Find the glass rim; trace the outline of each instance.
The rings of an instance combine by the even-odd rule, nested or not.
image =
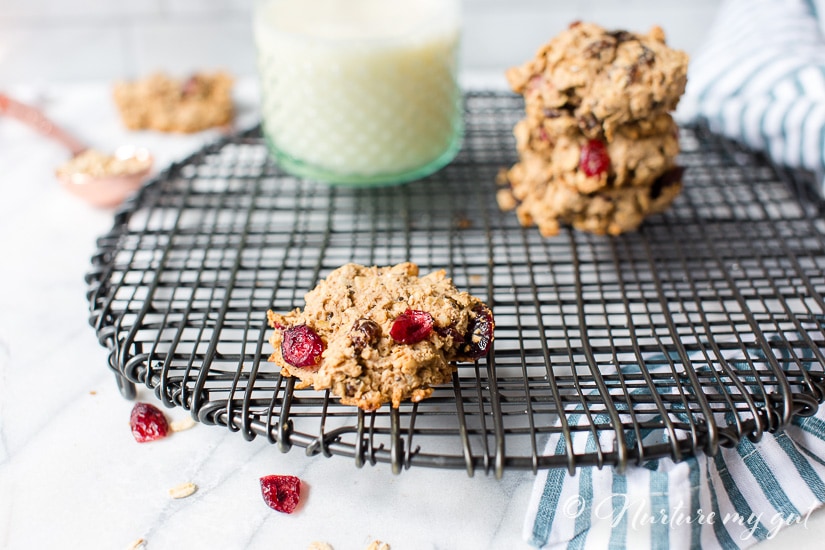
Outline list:
[[[430,24],[434,21],[451,21],[455,24],[450,27],[443,25],[444,29],[454,30],[459,36],[462,30],[461,5],[461,0],[438,0],[437,5],[444,8],[443,13],[436,16],[430,17],[405,32],[392,36],[370,37],[329,37],[313,35],[298,31],[286,30],[264,21],[261,11],[265,5],[288,2],[303,2],[307,0],[255,0],[252,12],[253,20],[253,34],[258,37],[260,31],[263,27],[270,33],[274,33],[279,36],[302,41],[340,46],[367,45],[387,45],[407,43],[412,39],[420,37],[427,38],[438,35],[431,31]]]

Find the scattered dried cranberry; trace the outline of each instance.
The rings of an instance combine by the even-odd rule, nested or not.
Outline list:
[[[483,304],[479,304],[473,308],[474,317],[470,321],[467,334],[465,338],[465,343],[462,350],[468,356],[475,359],[484,356],[487,352],[493,339],[493,334],[495,325],[493,315],[490,309]]]
[[[289,514],[295,510],[300,500],[300,489],[301,483],[300,479],[294,476],[284,475],[269,475],[260,478],[260,482],[263,499],[268,506],[277,511]]]
[[[404,313],[398,316],[395,320],[391,328],[390,333],[391,337],[396,341],[403,344],[414,344],[427,338],[432,331],[434,322],[432,317],[429,313],[418,310],[407,309]]]
[[[199,93],[201,86],[200,78],[196,75],[192,75],[182,84],[181,89],[181,96],[184,98],[192,97]]]
[[[299,325],[287,329],[283,331],[283,339],[281,347],[281,352],[283,357],[286,362],[295,367],[305,368],[317,366],[321,359],[321,355],[325,348],[325,344],[318,334],[311,328],[306,325]]]
[[[610,160],[604,143],[599,140],[590,140],[581,148],[580,167],[587,177],[591,177],[598,176],[607,171],[610,165]]]
[[[162,412],[156,407],[147,403],[136,403],[131,411],[130,420],[131,431],[136,441],[140,443],[152,441],[166,437],[169,430],[169,426],[166,418]]]

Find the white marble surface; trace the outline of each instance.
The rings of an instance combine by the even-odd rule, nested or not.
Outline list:
[[[393,549],[528,549],[520,534],[533,476],[526,472],[506,472],[502,480],[479,473],[471,479],[462,471],[415,468],[394,476],[387,464],[357,469],[349,458],[307,457],[300,448],[284,454],[263,440],[247,442],[237,433],[202,425],[154,443],[137,445],[129,432],[128,419],[132,403],[119,396],[103,350],[88,324],[84,277],[98,237],[112,226],[112,211],[94,209],[66,193],[53,178],[53,169],[68,157],[65,151],[14,121],[0,118],[0,511],[0,547],[11,549],[73,548],[127,549],[136,539],[145,539],[147,549],[304,549],[313,541],[328,541],[336,550],[361,549],[377,538],[390,544]],[[186,137],[124,132],[117,119],[104,82],[71,85],[12,88],[17,97],[38,103],[58,122],[98,149],[128,142],[151,147],[162,166],[217,137],[213,132]],[[302,507],[292,515],[279,514],[264,506],[258,484],[259,476],[276,473],[298,475],[309,486]],[[825,513],[818,512],[804,525],[793,526],[758,548],[821,548],[825,532]],[[255,121],[255,87],[244,81],[238,89],[242,126]],[[171,500],[166,491],[179,483],[192,481],[201,488],[188,499]],[[186,416],[184,410],[166,410],[172,420]],[[153,402],[155,397],[141,390],[137,398]]]

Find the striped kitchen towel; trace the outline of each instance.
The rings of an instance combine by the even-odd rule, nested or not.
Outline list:
[[[683,549],[741,549],[772,537],[785,526],[806,523],[811,513],[825,503],[825,453],[825,412],[821,408],[817,415],[809,418],[795,418],[792,425],[779,433],[765,435],[757,445],[746,439],[734,449],[723,449],[715,457],[700,454],[677,463],[669,459],[653,460],[620,474],[610,468],[582,468],[572,477],[562,468],[539,473],[534,486],[524,534],[527,541],[538,548]]]
[[[822,183],[825,171],[825,0],[728,0],[723,3],[702,50],[694,55],[689,66],[687,90],[677,112],[679,122],[691,122],[705,118],[712,130],[766,153],[778,164],[814,171]]]
[[[582,467],[572,476],[564,468],[544,470],[537,473],[524,525],[524,538],[538,548],[583,548],[742,549],[774,536],[785,526],[806,522],[813,511],[825,504],[825,406],[812,417],[795,417],[790,426],[772,434],[764,434],[757,444],[745,438],[734,448],[723,448],[714,457],[701,453],[678,462],[667,458],[651,460],[620,473],[611,468]],[[676,115],[680,123],[706,121],[712,130],[764,152],[779,164],[810,170],[825,177],[825,0],[724,0],[704,46],[690,61],[687,90]],[[565,455],[571,443],[575,454],[612,447],[609,432],[576,431],[571,441],[554,434],[546,444],[545,454]],[[574,411],[566,418],[571,425],[606,422],[607,418],[599,418]],[[668,443],[666,431],[658,430],[640,434],[645,444]],[[760,350],[746,345],[738,355],[720,358],[733,366]],[[796,350],[796,356],[809,358],[805,368],[823,369],[810,350]],[[667,367],[667,362],[647,355],[644,362],[649,371]],[[822,323],[812,329],[818,331],[816,342],[823,342]],[[717,423],[726,425],[734,419],[722,416]]]
[[[757,444],[745,438],[734,448],[723,448],[715,457],[700,453],[677,463],[668,458],[650,460],[639,466],[629,466],[623,474],[611,468],[582,467],[572,476],[563,468],[541,471],[536,476],[524,527],[524,538],[537,548],[641,549],[645,548],[738,550],[774,536],[785,526],[806,522],[812,512],[825,503],[825,410],[824,406],[812,417],[795,417],[789,427],[772,434],[765,434]],[[766,352],[751,339],[738,351],[724,354],[721,359],[733,369],[744,373],[740,378],[747,384],[750,359],[764,361]],[[792,353],[778,344],[770,347],[783,368],[801,364],[802,368],[821,372],[822,367],[810,349],[802,345]],[[572,435],[572,447],[576,455],[611,448],[615,434],[605,430],[597,436],[585,429]],[[566,418],[571,425],[608,423],[608,417],[601,415],[586,416],[575,411]],[[565,438],[555,434],[547,443],[545,454],[565,455],[567,450]],[[665,430],[653,430],[639,435],[645,446],[669,442]],[[645,357],[645,367],[652,372],[670,368],[670,362],[660,354]],[[818,342],[824,341],[821,323],[805,328]],[[698,373],[715,368],[708,364],[702,365],[697,351],[691,361]],[[687,420],[674,408],[670,420],[685,425]],[[718,423],[728,425],[735,421],[730,415],[721,414]],[[636,442],[632,432],[626,432],[628,447],[633,448]],[[782,340],[799,342],[804,340],[787,333]],[[625,373],[638,372],[640,367],[623,367]],[[706,393],[714,393],[714,388],[708,386]],[[652,414],[644,422],[654,420]]]

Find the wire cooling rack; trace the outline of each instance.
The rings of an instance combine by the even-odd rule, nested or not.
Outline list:
[[[605,238],[567,230],[552,238],[542,238],[536,229],[520,227],[513,212],[500,212],[495,201],[495,175],[516,160],[511,128],[522,115],[522,100],[510,94],[477,93],[466,96],[466,135],[463,149],[451,165],[429,178],[403,186],[372,189],[334,188],[284,175],[270,159],[258,129],[223,140],[168,168],[116,214],[112,230],[100,239],[88,278],[91,320],[124,396],[135,397],[135,383],[150,387],[166,405],[183,407],[204,423],[224,426],[248,439],[263,436],[284,452],[296,446],[311,454],[350,456],[356,465],[389,463],[396,472],[416,465],[500,474],[506,470],[611,465],[621,468],[667,455],[677,460],[700,451],[711,452],[789,425],[794,415],[811,415],[825,396],[824,348],[825,237],[822,204],[806,183],[699,127],[682,129],[681,164],[687,167],[683,193],[668,212],[650,219],[637,233]],[[495,350],[475,363],[459,364],[451,384],[438,387],[430,399],[368,413],[343,405],[327,393],[298,388],[268,361],[266,309],[284,312],[303,305],[303,296],[319,279],[346,262],[386,265],[412,260],[424,271],[445,268],[457,284],[492,305],[496,319]]]

